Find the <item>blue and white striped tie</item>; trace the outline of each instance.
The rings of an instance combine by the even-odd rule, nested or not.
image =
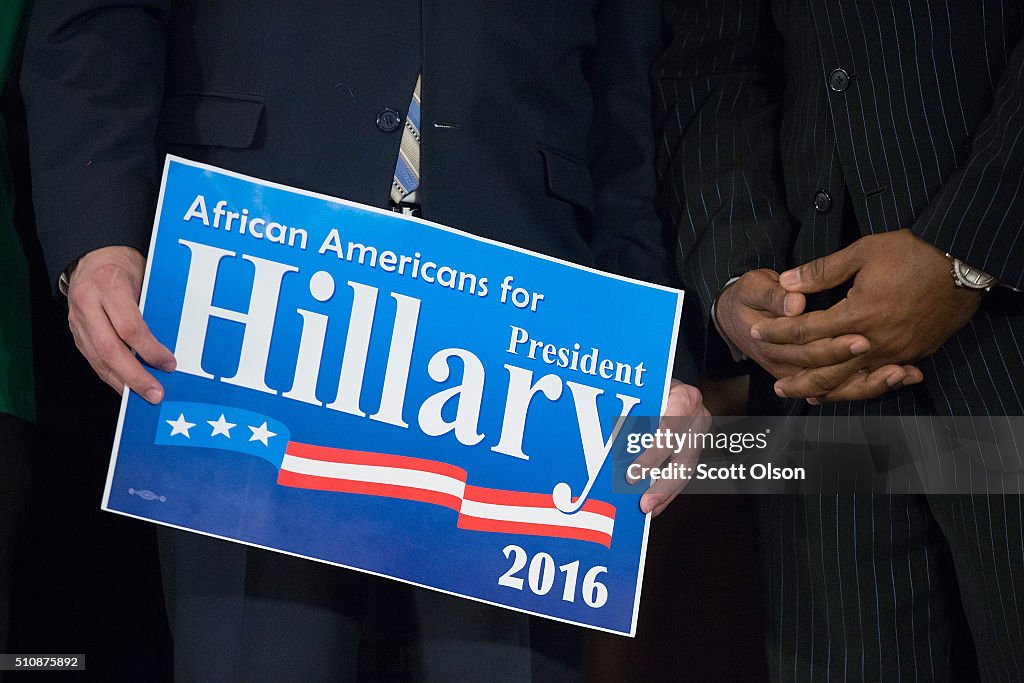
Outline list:
[[[390,195],[393,202],[398,204],[409,195],[416,191],[419,186],[420,160],[420,78],[418,77],[405,121],[399,154]]]

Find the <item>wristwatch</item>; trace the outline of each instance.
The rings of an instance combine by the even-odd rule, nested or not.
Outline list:
[[[996,278],[984,272],[974,268],[947,253],[946,256],[951,259],[951,273],[956,287],[963,288],[988,291],[997,284]]]

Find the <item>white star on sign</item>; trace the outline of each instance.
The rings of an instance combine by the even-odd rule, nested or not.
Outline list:
[[[261,441],[265,446],[269,446],[268,439],[278,434],[275,433],[268,430],[266,420],[264,423],[258,427],[249,426],[248,428],[252,431],[252,435],[249,441]]]
[[[170,436],[181,434],[190,439],[189,429],[195,426],[195,423],[186,422],[183,413],[180,413],[178,419],[173,421],[167,419],[166,421],[172,428]]]
[[[230,430],[237,425],[236,424],[227,422],[223,412],[217,421],[207,421],[213,429],[211,437],[218,435],[223,435],[231,439]]]

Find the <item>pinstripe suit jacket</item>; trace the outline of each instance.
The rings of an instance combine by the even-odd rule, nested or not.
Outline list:
[[[662,208],[678,230],[678,267],[688,289],[698,296],[707,332],[711,302],[729,278],[755,268],[783,269],[833,252],[865,234],[909,228],[921,238],[1018,288],[1024,278],[1024,11],[1019,0],[679,0],[665,4],[672,43],[656,68]],[[767,591],[770,672],[773,680],[1022,680],[1024,530],[1021,496],[821,496],[766,496],[759,499],[763,577]],[[1023,415],[1024,296],[1004,288],[987,295],[982,310],[933,357],[920,363],[926,383],[872,400],[811,408],[801,401],[777,402],[767,372],[752,374],[752,409],[768,414],[895,415]],[[973,482],[973,464],[959,453],[940,420],[904,422],[933,429],[903,430],[909,446],[928,457],[923,476]],[[1021,474],[1020,448],[998,453],[1003,472]],[[709,370],[716,370],[714,332],[705,335]],[[933,454],[949,450],[951,467],[935,467]],[[830,438],[842,443],[844,421],[836,420]]]
[[[667,3],[666,19],[673,41],[655,69],[660,138],[661,207],[678,230],[678,264],[686,287],[697,294],[707,322],[711,303],[729,278],[759,267],[781,270],[837,250],[860,235],[844,233],[854,221],[861,235],[910,228],[918,237],[1015,287],[1024,289],[1024,9],[1019,2],[886,1],[726,0]],[[1024,296],[1004,288],[989,297],[975,318],[922,366],[926,383],[876,400],[828,408],[842,414],[1024,414],[1024,390],[1016,385],[1024,375]],[[833,88],[829,76],[839,68],[850,78]],[[828,194],[827,211],[815,209],[815,196]],[[798,401],[771,410],[799,411]]]

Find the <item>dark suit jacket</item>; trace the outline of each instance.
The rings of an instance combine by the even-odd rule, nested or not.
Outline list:
[[[664,232],[654,210],[653,135],[650,120],[649,68],[659,49],[660,10],[656,2],[454,2],[326,3],[313,0],[130,0],[44,0],[37,3],[30,27],[23,82],[29,112],[33,171],[40,234],[53,280],[76,258],[98,247],[123,243],[146,251],[164,151],[264,178],[377,206],[386,205],[402,131],[384,132],[376,124],[384,109],[406,110],[417,74],[422,72],[422,206],[425,217],[490,238],[643,279],[665,282],[671,270]]]
[[[686,287],[698,293],[708,323],[710,306],[729,278],[760,267],[781,270],[833,252],[862,235],[908,228],[920,238],[1019,289],[1024,287],[1024,8],[1016,2],[969,3],[728,0],[724,2],[667,2],[672,43],[657,65],[661,204],[678,231],[679,267]],[[1002,287],[990,295],[975,318],[922,366],[926,384],[871,401],[826,408],[842,412],[1024,415],[1024,394],[1017,386],[1024,373],[1024,296]],[[804,409],[800,401],[770,408],[770,412]]]

